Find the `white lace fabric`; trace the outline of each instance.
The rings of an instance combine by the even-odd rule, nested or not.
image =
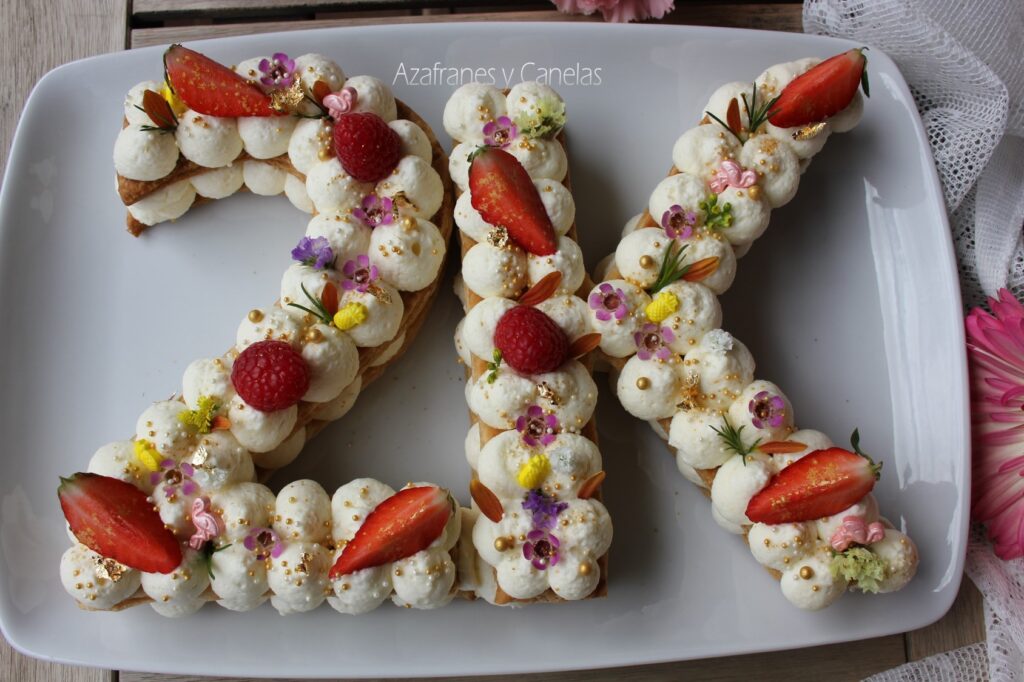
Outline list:
[[[1024,298],[1024,65],[1024,0],[804,0],[803,19],[805,32],[850,38],[881,49],[895,61],[908,82],[924,122],[949,211],[958,260],[964,306],[980,305],[1000,287],[1008,286],[1018,299]],[[986,641],[910,663],[868,678],[873,682],[1024,682],[1024,559],[1005,562],[995,557],[980,528],[973,530],[969,543],[966,571],[985,598]]]
[[[1019,299],[1024,295],[1024,246],[1021,241],[1024,202],[1024,2],[1014,0],[806,0],[803,11],[804,32],[834,35],[858,40],[881,49],[896,62],[910,86],[926,128],[951,219],[960,268],[964,305],[979,305],[1000,286],[1009,286]]]

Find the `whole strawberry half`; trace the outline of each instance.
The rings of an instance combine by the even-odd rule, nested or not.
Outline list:
[[[129,483],[115,478],[89,473],[77,473],[67,478],[61,478],[58,494],[63,512],[72,532],[81,543],[103,556],[144,572],[165,574],[174,571],[182,561],[181,548],[173,533],[165,526],[153,504],[142,491]]]
[[[222,117],[263,116],[283,115],[270,107],[271,100],[261,89],[227,67],[199,53],[175,43],[164,52],[165,73],[169,83],[178,97],[197,113]]]
[[[330,580],[365,569],[393,562],[410,556],[425,549],[440,536],[451,516],[456,510],[450,495],[445,490],[431,486],[421,486],[402,490],[375,507],[358,530],[352,540],[348,542],[329,573]]]
[[[867,61],[862,49],[852,49],[822,62],[795,79],[786,86],[773,106],[769,120],[773,125],[783,128],[802,126],[823,121],[846,108],[854,98],[859,85],[863,84],[866,95],[869,91],[866,70]]]
[[[528,173],[514,156],[500,149],[482,146],[470,156],[469,183],[472,205],[489,224],[504,227],[513,241],[529,253],[542,256],[554,254],[557,250],[557,237],[540,195]]]
[[[880,475],[881,466],[866,456],[837,447],[813,452],[785,468],[770,481],[768,485],[752,498],[748,504],[746,514],[752,522],[769,524],[792,523],[814,520],[836,514],[848,508],[859,501],[872,490]]]
[[[520,305],[509,309],[500,319],[495,329],[494,338],[495,345],[501,352],[502,358],[507,364],[520,373],[530,375],[546,373],[557,370],[567,359],[570,345],[567,336],[558,324],[543,312],[533,307]]]
[[[375,114],[366,112],[342,114],[335,123],[333,130],[333,139],[335,153],[345,172],[357,180],[365,182],[377,182],[385,178],[394,170],[401,158],[401,140],[396,132],[388,126],[384,120]]]
[[[231,381],[237,393],[247,404],[260,411],[269,412],[288,408],[298,403],[309,388],[310,378],[308,365],[302,355],[286,342],[279,340],[265,340],[251,344],[239,354],[232,366]]]

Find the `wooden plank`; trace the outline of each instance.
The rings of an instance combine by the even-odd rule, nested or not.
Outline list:
[[[0,100],[0,174],[5,167],[16,125],[30,90],[47,71],[66,62],[93,55],[124,49],[127,29],[127,0],[67,0],[56,2],[33,2],[14,0],[0,3],[0,61],[9,65],[3,85],[3,96]],[[16,652],[4,639],[0,637],[0,679],[24,682],[43,682],[51,680],[62,680],[68,682],[113,682],[117,675],[112,671],[68,666],[35,660]]]
[[[935,654],[948,651],[985,640],[986,632],[983,609],[983,597],[970,579],[965,575],[958,595],[950,611],[941,619],[932,625],[906,634],[907,650],[907,659],[912,662]]]
[[[352,18],[336,15],[329,18],[314,20],[290,20],[259,22],[227,23],[135,29],[131,32],[131,48],[221,37],[330,27],[371,25],[382,23],[379,17],[358,17]],[[681,5],[666,18],[666,23],[756,28],[797,32],[801,30],[800,6],[789,3],[758,4],[755,8],[745,2],[709,5]],[[598,16],[563,15],[553,9],[549,10],[452,14],[436,14],[389,17],[387,23],[474,22],[481,21],[599,21]]]
[[[371,10],[403,9],[412,8],[422,9],[427,7],[452,9],[461,11],[485,4],[476,0],[187,0],[134,0],[132,7],[133,15],[146,21],[174,16],[206,14],[249,16],[282,15],[295,12],[304,13],[327,11],[346,11],[354,9]],[[489,6],[513,9],[525,4],[519,0],[490,0]]]
[[[499,676],[486,678],[495,682],[660,682],[672,680],[697,679],[707,682],[747,679],[755,679],[759,682],[821,682],[824,675],[834,682],[854,681],[904,663],[903,640],[900,635],[852,643],[826,646],[797,651],[786,651],[752,655],[589,671]],[[201,678],[121,672],[120,682],[200,682]],[[459,677],[455,678],[432,678],[439,682],[471,682],[481,678]],[[244,682],[240,679],[225,679],[216,682]]]
[[[32,2],[24,0],[0,1],[0,63],[8,64],[0,106],[0,174],[5,166],[16,124],[30,90],[46,72],[66,62],[88,56],[124,49],[127,29],[127,0],[66,0],[62,2]]]
[[[277,21],[250,23],[236,23],[135,29],[131,31],[130,44],[132,48],[221,37],[244,35],[282,31],[289,31],[331,27],[377,25],[382,23],[380,17],[359,17],[355,18],[334,18],[319,20]],[[423,16],[388,17],[387,24],[451,22],[508,21],[554,21],[566,19],[554,10],[550,11],[483,13],[462,15],[434,14]],[[569,20],[589,20],[585,17],[574,17]]]

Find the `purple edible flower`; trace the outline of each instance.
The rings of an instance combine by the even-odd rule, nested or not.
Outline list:
[[[623,320],[628,313],[627,299],[625,294],[621,288],[617,288],[605,282],[600,284],[597,291],[592,292],[588,299],[589,307],[595,311],[595,317],[601,321],[610,321],[614,315],[615,320]]]
[[[569,505],[564,502],[560,502],[548,495],[539,488],[528,491],[522,505],[524,510],[532,513],[532,519],[534,527],[543,530],[549,530],[555,527],[558,514],[567,509]]]
[[[381,225],[387,225],[392,223],[394,218],[392,198],[386,197],[379,197],[374,194],[369,194],[362,199],[361,207],[352,210],[353,215],[371,229]]]
[[[260,81],[264,86],[275,88],[288,88],[293,84],[295,75],[295,62],[284,53],[274,53],[270,60],[262,59],[257,66],[262,75]]]
[[[305,265],[314,267],[315,269],[322,270],[333,266],[335,257],[328,240],[324,237],[311,238],[305,235],[300,240],[297,246],[290,252],[293,259]]]
[[[661,225],[669,238],[682,240],[687,239],[692,235],[697,222],[697,216],[695,212],[691,211],[686,211],[679,205],[672,205],[669,209],[663,213],[661,220]]]
[[[179,491],[186,497],[196,494],[200,488],[192,478],[195,473],[194,467],[188,462],[177,463],[172,459],[168,458],[160,461],[160,470],[150,473],[150,483],[155,486],[164,482],[164,493],[166,498],[173,498]]]
[[[367,255],[361,254],[356,259],[347,261],[343,267],[342,272],[346,279],[342,281],[343,290],[366,293],[377,279],[379,275],[378,268],[371,264]]]
[[[254,528],[248,533],[243,542],[243,546],[250,551],[255,551],[258,560],[264,560],[268,558],[277,558],[283,552],[284,546],[276,532],[268,528]]]
[[[545,414],[543,409],[537,405],[532,405],[527,410],[526,414],[519,416],[516,422],[516,429],[522,434],[522,438],[525,444],[530,447],[535,447],[539,445],[547,445],[555,440],[555,433],[559,426],[559,420],[552,414]]]
[[[502,116],[487,123],[483,126],[484,144],[490,147],[504,148],[508,146],[518,133],[517,127],[508,116]]]
[[[671,356],[671,349],[666,345],[675,341],[675,336],[672,330],[666,326],[661,326],[651,323],[647,323],[639,331],[634,333],[634,340],[638,350],[637,355],[641,360],[648,360],[654,357],[660,360],[668,360]]]
[[[523,556],[538,570],[544,570],[557,564],[559,559],[558,549],[560,544],[557,538],[545,530],[534,530],[527,534],[527,539],[523,546]]]
[[[781,396],[765,391],[759,391],[748,404],[748,409],[751,416],[751,422],[755,428],[777,428],[783,426],[785,414],[785,402]]]

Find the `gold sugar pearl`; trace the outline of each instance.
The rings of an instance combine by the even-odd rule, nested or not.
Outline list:
[[[253,323],[258,323],[263,320],[264,314],[261,310],[257,309],[253,309],[249,311],[247,316],[249,321]]]
[[[636,387],[640,390],[646,390],[650,387],[651,383],[649,378],[645,377],[639,377],[636,381]]]
[[[324,336],[321,330],[316,327],[312,327],[306,331],[304,337],[306,342],[311,343],[319,343],[324,340]]]
[[[494,550],[501,552],[507,551],[510,547],[507,537],[499,536],[494,541]]]
[[[639,259],[639,263],[641,267],[647,269],[653,267],[655,263],[654,259],[649,255],[644,255]]]
[[[805,580],[809,580],[814,577],[814,573],[813,569],[809,566],[805,565],[799,569],[799,577]]]
[[[318,152],[318,160],[325,161],[331,158],[332,156],[330,152],[327,148],[321,148]]]
[[[591,564],[587,563],[581,563],[579,567],[579,574],[585,576],[590,574],[592,570]]]

